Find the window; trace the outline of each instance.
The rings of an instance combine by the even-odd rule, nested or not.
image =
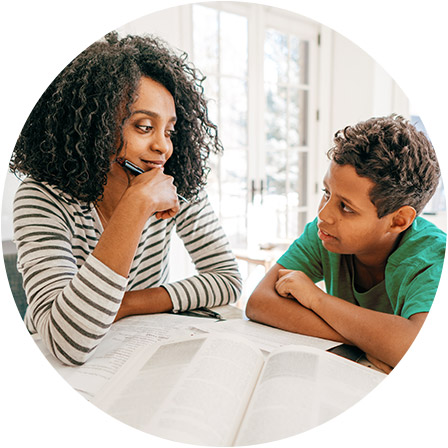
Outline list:
[[[271,213],[276,236],[281,239],[291,239],[301,231],[306,223],[308,159],[308,108],[309,78],[308,63],[309,41],[300,39],[297,35],[280,31],[269,27],[265,32],[264,53],[265,120],[265,152],[266,162],[265,166],[266,192],[264,200],[267,210]]]
[[[205,89],[209,99],[209,110],[211,118],[219,127],[219,134],[225,149],[224,156],[212,160],[212,170],[209,177],[208,190],[212,202],[234,247],[244,247],[246,242],[247,187],[248,169],[248,50],[247,42],[248,36],[248,19],[243,16],[198,5],[193,5],[193,50],[195,63],[206,74]]]
[[[314,178],[309,173],[313,166],[313,155],[310,151],[315,130],[312,115],[314,97],[312,71],[317,30],[308,23],[281,16],[259,5],[215,4],[196,4],[192,6],[193,59],[206,77],[205,86],[211,118],[217,123],[225,150],[223,156],[214,159],[208,185],[208,192],[233,248],[256,248],[262,242],[273,244],[289,242],[298,235],[315,210],[309,210],[310,183]]]

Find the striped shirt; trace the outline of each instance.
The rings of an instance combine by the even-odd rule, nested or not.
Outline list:
[[[201,193],[196,201],[189,204],[182,203],[179,213],[172,219],[162,220],[151,217],[144,227],[132,264],[128,278],[124,278],[94,257],[92,253],[103,231],[102,225],[95,208],[90,209],[86,203],[79,201],[50,185],[27,178],[22,183],[17,190],[14,202],[14,234],[18,252],[18,267],[22,275],[28,303],[25,322],[30,332],[39,334],[51,352],[63,363],[71,365],[81,365],[90,357],[112,324],[126,291],[162,286],[168,291],[173,304],[173,311],[177,312],[203,306],[218,306],[236,301],[242,289],[241,277],[227,239],[211,207],[205,192]],[[194,263],[198,275],[168,284],[170,235],[173,227],[182,240]]]

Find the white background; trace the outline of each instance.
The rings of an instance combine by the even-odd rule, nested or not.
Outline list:
[[[373,1],[329,0],[261,1],[257,2],[288,9],[323,23],[355,42],[383,66],[410,98],[414,109],[418,110],[437,151],[446,186],[447,159],[446,108],[448,100],[448,72],[446,64],[448,40],[445,1],[377,0]],[[2,28],[1,67],[1,156],[0,184],[3,185],[9,158],[18,135],[34,104],[59,71],[88,45],[109,31],[157,9],[180,5],[186,1],[151,1],[81,0],[69,2],[42,0],[1,3]],[[4,270],[0,269],[2,303],[0,316],[1,366],[1,429],[0,442],[5,446],[69,447],[98,445],[110,447],[175,446],[170,443],[133,430],[107,416],[89,404],[66,384],[41,356],[27,333],[13,302]],[[432,448],[445,445],[448,414],[447,357],[445,324],[448,308],[446,297],[447,277],[445,270],[437,296],[426,323],[409,352],[385,382],[352,409],[326,424],[286,441],[276,442],[275,446],[323,446],[330,443],[334,447],[406,446],[411,447],[424,445]]]

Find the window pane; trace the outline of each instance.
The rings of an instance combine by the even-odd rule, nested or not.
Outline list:
[[[288,206],[288,218],[287,227],[286,238],[294,239],[298,237],[300,234],[298,231],[299,224],[298,223],[299,214],[297,205],[293,206]]]
[[[307,134],[308,123],[307,119],[308,115],[308,91],[290,88],[290,109],[288,114],[289,120],[289,146],[295,147],[300,146],[306,146],[308,143],[308,132]]]
[[[218,11],[213,9],[197,5],[193,5],[193,24],[194,60],[195,64],[204,74],[217,73],[218,71],[218,28]]]
[[[308,152],[291,151],[289,154],[289,170],[288,168],[290,199],[288,202],[291,206],[300,206],[302,207],[307,205],[307,193],[308,177],[307,179],[308,172],[307,168],[308,162]]]
[[[292,85],[304,84],[308,84],[308,53],[309,45],[308,41],[301,40],[296,36],[292,35],[290,41],[290,57],[289,76],[289,80]]]
[[[298,215],[298,230],[296,235],[298,236],[301,235],[307,223],[307,213],[305,212],[300,212]],[[296,237],[293,235],[291,235],[291,237]]]
[[[243,150],[228,150],[230,149],[224,151],[221,161],[222,177],[222,181],[224,185],[225,194],[233,199],[236,198],[242,198],[246,199],[247,181],[246,183],[247,175],[247,153]],[[233,210],[228,214],[233,214],[238,210],[233,205],[229,210]]]
[[[221,159],[221,182],[224,200],[221,205],[221,209],[223,220],[223,225],[227,235],[232,243],[237,247],[245,247],[247,204],[247,155],[246,151],[240,150],[230,150],[226,149]]]
[[[209,117],[213,123],[218,124],[218,105],[219,101],[218,100],[219,96],[218,91],[218,80],[217,76],[207,76],[203,83],[204,91],[205,96],[207,100],[207,105],[208,113]]]
[[[265,116],[266,138],[268,149],[285,149],[287,145],[287,130],[286,126],[287,102],[287,88],[270,84],[266,86],[266,111]]]
[[[247,146],[247,82],[240,79],[221,77],[221,86],[220,103],[221,111],[220,134],[225,148],[237,148]]]
[[[208,162],[208,166],[210,167],[210,171],[207,177],[207,182],[206,189],[211,203],[215,212],[219,215],[221,214],[221,210],[220,199],[221,195],[220,186],[220,162],[221,156],[211,153]]]
[[[265,81],[271,83],[288,83],[288,39],[287,35],[272,29],[266,30],[265,39],[264,71]]]
[[[220,16],[220,25],[221,71],[223,75],[233,75],[241,78],[245,78],[247,74],[247,19],[243,16],[222,12]]]
[[[287,164],[286,155],[286,151],[276,151],[274,152],[268,151],[266,155],[266,179],[267,183],[266,188],[269,195],[280,195],[286,196],[286,170]]]

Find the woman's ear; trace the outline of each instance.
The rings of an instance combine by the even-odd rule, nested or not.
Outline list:
[[[413,222],[417,215],[416,211],[413,207],[409,206],[404,206],[392,213],[392,218],[391,231],[395,233],[400,233],[404,231],[411,226]]]

